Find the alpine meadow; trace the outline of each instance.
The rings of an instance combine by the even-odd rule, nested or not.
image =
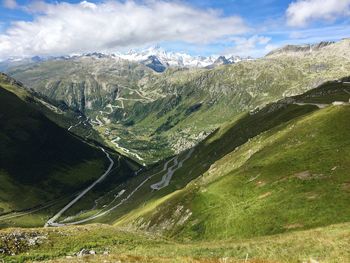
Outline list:
[[[0,2],[0,262],[100,262],[277,263],[350,263],[350,0],[188,1],[143,0],[53,1],[4,0]]]

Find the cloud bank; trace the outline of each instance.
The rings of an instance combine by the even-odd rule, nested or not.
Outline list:
[[[8,8],[9,9],[13,9],[17,7],[18,6],[16,0],[3,0],[3,3],[4,7]]]
[[[272,46],[269,44],[272,38],[258,35],[254,35],[250,37],[234,37],[231,39],[234,44],[234,46],[225,50],[224,53],[232,55],[249,56],[257,57],[269,52]]]
[[[194,44],[206,44],[230,36],[242,34],[248,30],[243,20],[237,16],[224,17],[220,12],[213,10],[199,10],[188,5],[176,2],[160,1],[150,1],[142,3],[138,3],[131,1],[122,2],[116,1],[109,1],[96,4],[85,1],[78,4],[63,3],[49,4],[42,2],[35,2],[30,6],[24,8],[33,14],[34,20],[30,22],[21,21],[15,22],[4,34],[0,35],[0,58],[8,56],[55,55],[85,52],[114,50],[125,48],[152,44],[163,41],[181,41]]]
[[[299,0],[290,4],[286,12],[288,25],[293,26],[300,27],[305,26],[311,22],[317,20],[323,20],[334,21],[339,17],[350,16],[350,0]]]

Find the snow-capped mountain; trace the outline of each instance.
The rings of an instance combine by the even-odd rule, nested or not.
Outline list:
[[[36,63],[51,60],[66,60],[84,58],[103,59],[107,58],[120,59],[141,63],[157,72],[163,72],[169,67],[203,68],[211,69],[217,66],[231,64],[239,62],[243,60],[247,60],[252,58],[242,58],[238,56],[221,56],[217,55],[207,56],[193,56],[185,53],[177,52],[168,52],[159,47],[153,47],[140,51],[132,50],[126,53],[110,53],[108,54],[96,52],[83,54],[76,54],[54,57],[39,57],[39,56],[23,58],[14,58],[4,61],[0,61],[0,70],[5,70],[10,67],[15,66],[32,63]]]
[[[164,72],[166,70],[166,66],[159,60],[157,56],[151,55],[145,60],[141,61],[141,63],[152,69],[157,72]]]
[[[206,57],[204,56],[192,56],[188,54],[184,53],[176,52],[168,52],[163,49],[159,47],[152,47],[146,50],[138,51],[132,50],[124,54],[116,54],[116,56],[126,60],[133,61],[141,62],[149,60],[150,57],[156,57],[164,66],[169,67],[206,67],[219,65],[226,64],[230,64],[238,62],[244,59],[236,56],[230,56],[227,58],[223,56],[217,56],[215,55]]]

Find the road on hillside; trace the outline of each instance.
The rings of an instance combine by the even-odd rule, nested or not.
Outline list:
[[[175,157],[173,166],[169,167],[166,174],[162,177],[162,180],[155,184],[151,185],[151,188],[155,190],[159,190],[169,185],[171,179],[174,173],[183,166],[183,164],[186,160],[190,158],[194,150],[193,147],[188,153],[184,159],[179,162],[178,161],[178,156]]]
[[[54,226],[62,226],[82,224],[95,219],[103,216],[109,213],[130,199],[144,184],[155,176],[166,171],[165,180],[163,175],[162,183],[163,182],[158,188],[157,190],[159,190],[169,185],[170,180],[173,174],[179,169],[180,169],[185,161],[190,158],[195,148],[191,148],[187,154],[184,159],[179,162],[178,161],[178,156],[176,156],[167,161],[164,165],[162,170],[151,175],[141,182],[126,198],[122,199],[119,203],[109,208],[111,202],[105,209],[107,208],[109,209],[104,211],[102,210],[96,214],[87,218],[72,222],[66,223],[55,223]],[[172,161],[174,161],[174,165],[170,167],[168,167],[169,165]],[[154,191],[156,189],[152,187],[151,187]],[[174,167],[177,166],[176,168]],[[161,182],[157,183],[158,184]]]
[[[105,177],[109,174],[111,170],[114,165],[114,162],[110,157],[109,153],[107,152],[101,146],[101,149],[105,154],[110,162],[110,164],[109,166],[103,175],[99,178],[87,188],[83,191],[74,199],[63,208],[56,214],[46,222],[45,227],[52,226],[60,226],[60,224],[55,222],[57,221],[56,220],[66,211],[82,198],[85,195],[93,188],[99,183],[105,179]]]
[[[74,194],[67,197],[67,196],[57,199],[53,200],[43,204],[37,206],[37,207],[29,209],[25,209],[21,211],[19,211],[11,212],[11,213],[0,216],[0,221],[3,221],[16,218],[21,217],[35,213],[45,209],[48,208],[52,207],[63,201],[64,199],[69,198],[70,198],[76,195],[77,194]]]
[[[314,103],[310,103],[298,102],[293,103],[296,105],[302,106],[307,105],[311,105],[316,106],[320,109],[326,108],[326,107],[330,105],[331,104],[326,104]]]

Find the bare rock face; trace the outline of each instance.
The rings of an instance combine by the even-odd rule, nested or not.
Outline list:
[[[323,48],[333,44],[336,42],[329,41],[325,41],[323,42],[318,43],[314,44],[296,45],[287,45],[281,48],[274,50],[267,54],[267,56],[277,55],[280,54],[293,53],[300,52],[305,53],[309,53],[314,51],[318,51]]]
[[[163,148],[166,154],[172,155],[189,148],[206,137],[199,132],[208,132],[243,112],[249,111],[252,115],[259,109],[282,98],[301,94],[327,81],[342,78],[350,73],[350,39],[345,39],[336,43],[330,42],[296,46],[290,45],[273,51],[266,57],[252,61],[248,59],[237,64],[238,58],[218,57],[216,62],[221,66],[210,69],[202,68],[178,68],[169,66],[163,73],[158,73],[148,67],[148,62],[156,66],[167,65],[160,56],[144,60],[125,60],[136,55],[131,53],[124,59],[96,54],[65,59],[49,60],[35,64],[19,66],[9,69],[8,73],[29,88],[55,101],[63,102],[66,106],[88,117],[92,125],[104,126],[110,130],[103,135],[105,140],[112,141],[121,130],[125,136],[120,136],[123,147],[137,152],[150,162],[160,159],[153,149]],[[286,102],[269,109],[273,111],[285,106]],[[214,64],[214,59],[209,65]],[[203,128],[205,122],[207,128]]]

